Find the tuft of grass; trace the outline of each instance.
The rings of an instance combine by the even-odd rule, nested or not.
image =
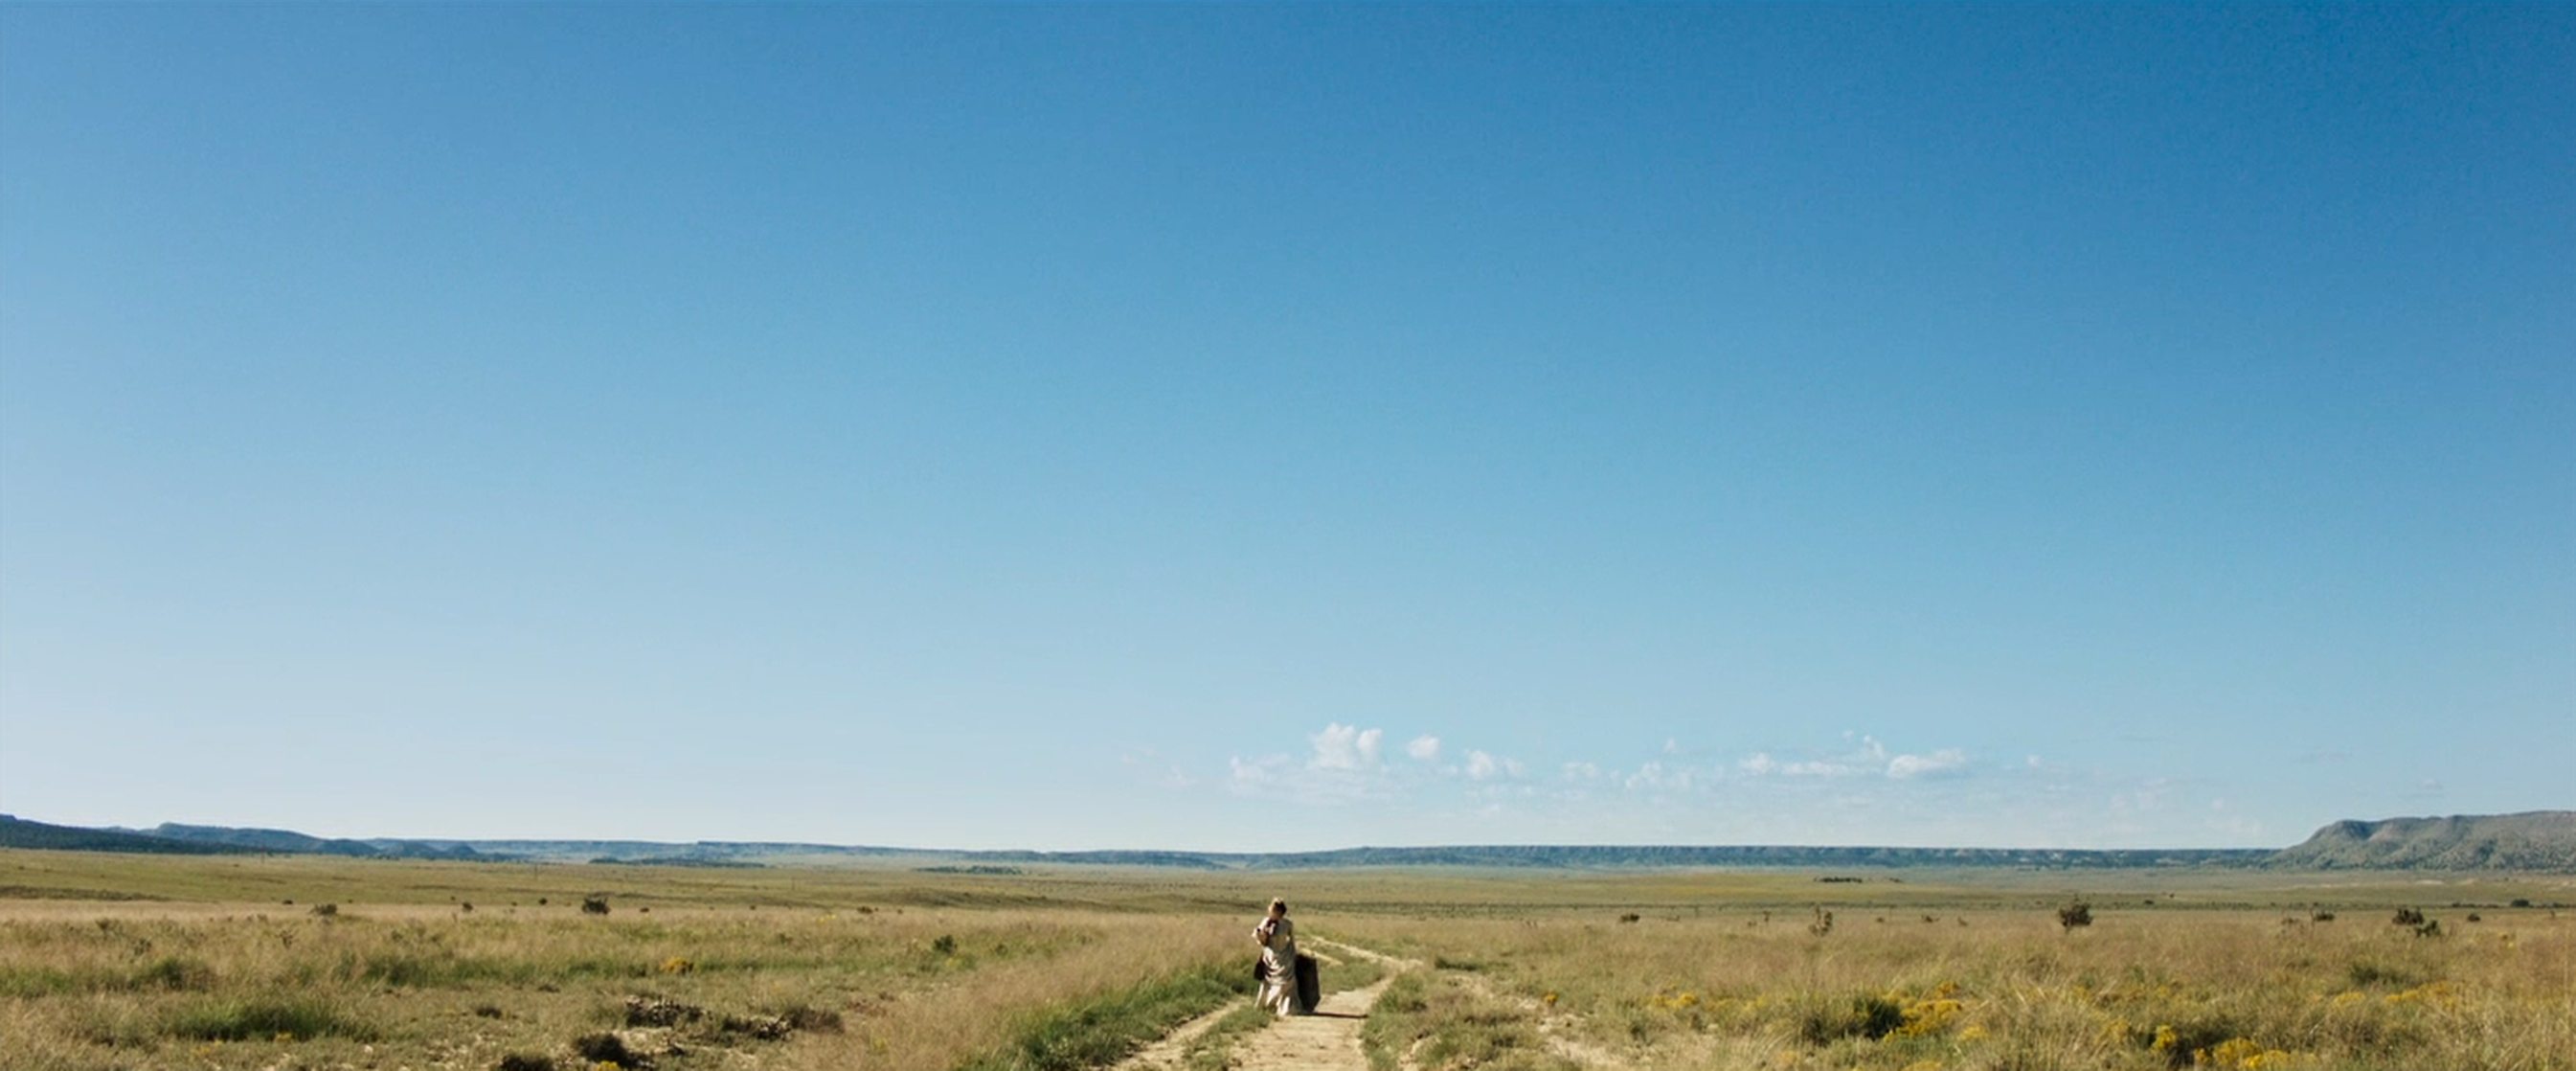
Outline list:
[[[2419,972],[2403,967],[2375,960],[2356,960],[2347,967],[2346,976],[2351,985],[2359,989],[2385,988],[2390,989],[2405,989],[2414,987],[2426,980]]]
[[[359,1041],[371,1041],[377,1033],[365,1023],[344,1015],[330,1004],[319,1000],[261,1000],[207,1002],[181,1008],[170,1016],[163,1030],[171,1036],[199,1041],[302,1040],[330,1037]]]
[[[136,974],[132,981],[132,989],[158,989],[177,992],[201,992],[212,988],[215,980],[214,969],[202,960],[187,957],[169,956],[157,960]]]

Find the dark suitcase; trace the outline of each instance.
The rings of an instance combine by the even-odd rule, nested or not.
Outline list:
[[[1311,1012],[1317,1008],[1320,1002],[1320,982],[1318,962],[1314,957],[1300,953],[1295,959],[1294,970],[1298,1003],[1302,1010]]]

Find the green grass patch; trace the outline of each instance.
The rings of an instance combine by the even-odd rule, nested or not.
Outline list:
[[[1362,1031],[1362,1050],[1376,1071],[1395,1071],[1409,1053],[1424,1067],[1488,1067],[1497,1071],[1571,1071],[1575,1064],[1548,1051],[1527,1015],[1483,996],[1450,973],[1415,971],[1397,976],[1382,993]]]
[[[1362,1049],[1374,1071],[1395,1071],[1399,1066],[1399,1055],[1421,1035],[1417,1020],[1429,1009],[1429,984],[1427,972],[1416,971],[1396,977],[1382,992],[1362,1030]]]
[[[999,1050],[959,1065],[959,1071],[1072,1071],[1109,1066],[1191,1018],[1207,1012],[1252,989],[1248,973],[1229,960],[1169,974],[1129,988],[1046,1009],[1025,1019],[1014,1032],[1014,1039]]]
[[[334,1037],[360,1041],[373,1040],[376,1032],[365,1023],[343,1015],[329,1003],[311,1000],[253,1000],[210,1002],[182,1008],[168,1019],[164,1032],[177,1037],[204,1041],[293,1040]]]
[[[1321,989],[1325,995],[1364,988],[1385,976],[1387,969],[1376,961],[1350,957],[1339,962],[1322,965],[1320,976]]]

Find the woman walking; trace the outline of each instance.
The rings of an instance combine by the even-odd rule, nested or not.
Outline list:
[[[1262,982],[1257,1000],[1260,1005],[1280,1016],[1301,1014],[1296,973],[1298,958],[1293,922],[1287,918],[1287,906],[1283,899],[1274,899],[1269,906],[1267,916],[1254,930],[1255,941],[1261,945]]]

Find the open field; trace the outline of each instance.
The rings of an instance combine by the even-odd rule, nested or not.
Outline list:
[[[12,1068],[409,1068],[590,1067],[600,1053],[662,1068],[1099,1067],[1170,1025],[1222,1007],[1246,989],[1247,926],[1270,895],[1287,896],[1307,931],[1427,964],[1394,980],[1363,1034],[1379,1067],[1991,1068],[2240,1066],[2576,1068],[2576,909],[2576,878],[2161,871],[1356,871],[1248,873],[1074,868],[982,875],[857,868],[695,868],[358,861],[310,857],[168,857],[0,851],[0,1022]],[[2061,928],[2056,909],[2079,896],[2092,906],[2091,926]],[[2429,937],[2388,921],[2402,907],[2440,924]],[[1357,965],[1326,988],[1355,988],[1376,970]],[[1200,1047],[1190,1066],[1224,1067],[1227,1053]]]

